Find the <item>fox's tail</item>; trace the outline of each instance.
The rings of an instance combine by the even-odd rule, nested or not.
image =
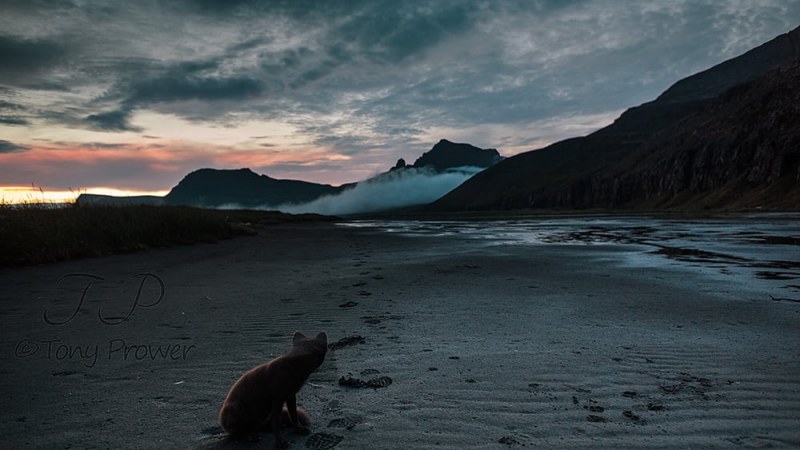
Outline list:
[[[225,404],[221,410],[219,416],[219,422],[223,429],[231,435],[238,436],[251,432],[253,428],[253,424],[244,417],[243,418],[237,405],[233,404]]]

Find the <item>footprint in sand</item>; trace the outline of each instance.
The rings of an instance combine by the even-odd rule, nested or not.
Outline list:
[[[324,432],[319,432],[311,435],[306,441],[305,446],[310,449],[315,450],[327,450],[335,447],[345,438],[342,436]]]
[[[649,411],[663,411],[665,408],[662,404],[654,403],[648,403],[646,406]]]
[[[393,380],[387,376],[382,376],[370,379],[366,381],[357,378],[353,378],[351,374],[347,374],[339,379],[339,385],[347,387],[358,388],[380,388],[387,387],[392,384]]]
[[[363,421],[363,418],[356,416],[346,416],[337,418],[330,421],[327,427],[330,428],[342,428],[346,429],[351,430],[359,423]]]
[[[335,342],[329,344],[328,346],[330,350],[337,350],[349,346],[357,344],[361,344],[365,343],[365,338],[359,335],[353,335],[346,337],[342,338]]]
[[[498,443],[503,444],[510,446],[516,446],[521,445],[525,446],[519,441],[511,436],[504,436],[497,441]]]
[[[627,418],[633,422],[639,424],[644,424],[645,420],[640,417],[636,415],[631,411],[627,410],[623,411],[623,416]]]

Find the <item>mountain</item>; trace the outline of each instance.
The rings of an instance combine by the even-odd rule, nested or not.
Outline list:
[[[410,168],[419,168],[428,167],[437,172],[443,172],[447,170],[462,167],[473,167],[486,168],[491,166],[503,159],[503,158],[496,149],[482,149],[466,143],[454,143],[442,138],[430,151],[425,153],[415,161],[413,165],[406,165],[403,159],[398,160],[398,162],[391,170]]]
[[[760,206],[800,209],[797,193],[798,140],[794,124],[800,122],[797,106],[797,77],[792,78],[800,51],[800,27],[738,57],[677,82],[655,100],[627,110],[612,124],[587,136],[565,140],[541,149],[513,156],[476,175],[427,208],[433,210],[472,210],[542,208],[736,208]]]
[[[223,170],[205,168],[190,173],[173,188],[164,199],[165,204],[210,207],[231,206],[247,208],[307,203],[327,195],[336,194],[355,187],[358,183],[350,183],[337,187],[294,180],[281,180],[257,174],[249,169]],[[446,140],[442,140],[430,150],[417,159],[413,165],[406,165],[402,159],[394,168],[367,181],[383,181],[386,176],[396,170],[415,168],[429,168],[437,173],[465,166],[485,168],[502,159],[496,149],[481,149],[468,144],[457,144]]]
[[[781,66],[758,78],[731,88],[701,111],[660,132],[647,142],[638,153],[604,175],[593,179],[593,197],[584,202],[650,208],[656,207],[696,209],[746,209],[764,207],[771,209],[800,210],[800,57],[792,63]]]
[[[341,189],[333,186],[294,180],[285,180],[275,179],[265,175],[259,175],[246,168],[235,170],[222,170],[205,168],[189,173],[164,198],[166,205],[187,205],[205,207],[218,207],[228,205],[243,208],[290,203],[304,203],[325,195],[336,193]]]

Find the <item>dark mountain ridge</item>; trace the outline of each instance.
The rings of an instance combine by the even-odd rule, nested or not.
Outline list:
[[[464,143],[454,143],[445,139],[441,139],[430,151],[424,153],[411,165],[407,165],[403,159],[398,160],[397,164],[390,170],[394,170],[406,168],[420,168],[427,167],[432,169],[437,172],[443,172],[449,169],[460,167],[475,167],[486,168],[491,166],[502,160],[503,158],[496,149],[482,149],[473,145]]]
[[[190,173],[179,182],[165,197],[165,203],[172,205],[186,205],[206,207],[216,207],[228,205],[239,207],[254,207],[266,205],[276,205],[286,203],[304,203],[325,195],[336,193],[340,188],[327,185],[294,180],[283,180],[257,174],[249,169],[225,170],[205,168]]]
[[[266,175],[260,175],[247,168],[231,170],[205,168],[192,172],[182,179],[164,198],[165,204],[207,207],[218,207],[225,206],[241,208],[272,207],[287,204],[302,204],[355,187],[358,183],[349,183],[337,187],[329,185],[312,183],[303,181],[274,179]],[[390,172],[413,168],[430,170],[437,173],[464,166],[486,168],[502,159],[496,149],[481,149],[468,144],[453,143],[443,139],[436,144],[430,151],[426,152],[411,165],[407,165],[401,160],[390,170],[371,179],[379,180]]]
[[[694,158],[669,162],[658,158],[682,154],[674,144],[666,145],[674,139],[682,139],[683,148],[702,146],[715,148],[716,161],[737,166],[759,165],[755,157],[773,160],[786,151],[788,165],[794,157],[789,144],[766,144],[770,134],[778,134],[777,122],[762,122],[760,118],[745,112],[757,109],[754,103],[763,102],[761,114],[772,114],[774,107],[784,112],[774,112],[782,120],[797,120],[796,111],[784,103],[768,103],[771,97],[792,89],[791,71],[772,73],[766,76],[779,78],[775,85],[765,80],[758,82],[776,92],[742,84],[764,75],[782,64],[789,64],[800,55],[800,27],[738,57],[677,82],[655,100],[625,111],[613,124],[584,137],[568,139],[539,150],[523,153],[506,159],[476,175],[427,208],[431,210],[472,210],[542,208],[601,208],[624,207],[647,209],[665,207],[726,207],[725,202],[712,202],[708,205],[698,201],[697,196],[724,198],[705,191],[723,188],[721,183],[711,183]],[[761,146],[758,153],[740,150],[733,159],[721,155],[734,143],[725,139],[726,149],[710,143],[708,139],[720,137],[697,128],[691,133],[680,131],[690,129],[693,122],[721,127],[727,123],[738,123],[737,128],[751,130],[751,138],[756,136],[764,142],[749,140],[750,145]],[[751,196],[753,201],[769,205],[773,201],[763,196]],[[678,182],[676,173],[687,174],[691,179]],[[729,177],[739,172],[728,168]],[[739,94],[749,99],[731,99]],[[736,189],[742,195],[743,184]],[[727,99],[727,104],[713,103]],[[757,189],[766,193],[774,189]],[[772,199],[783,205],[782,199]]]

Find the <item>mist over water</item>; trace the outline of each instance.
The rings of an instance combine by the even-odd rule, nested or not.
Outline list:
[[[325,196],[304,204],[286,204],[263,208],[277,210],[288,213],[316,213],[330,215],[343,215],[372,212],[429,203],[446,194],[483,169],[478,167],[458,167],[440,174],[428,168],[409,168],[386,173],[358,183],[355,187],[335,195]]]

